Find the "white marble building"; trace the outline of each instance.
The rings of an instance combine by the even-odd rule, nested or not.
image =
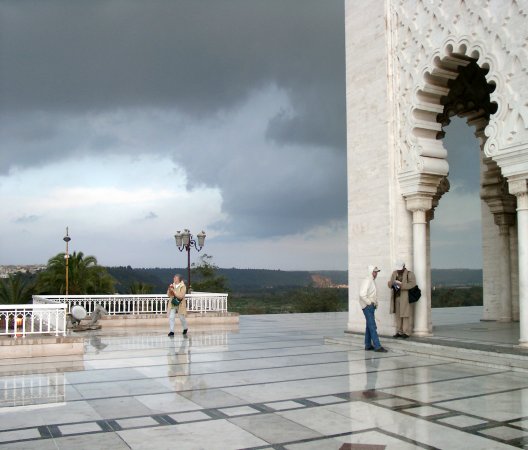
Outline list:
[[[401,258],[416,275],[424,297],[415,305],[413,330],[415,335],[424,336],[433,333],[430,302],[430,257],[429,226],[443,194],[449,190],[447,152],[443,144],[443,128],[454,115],[466,118],[480,144],[484,290],[484,320],[520,321],[520,345],[528,345],[528,0],[345,0],[346,47],[349,244],[349,331],[364,330],[364,319],[357,300],[358,287],[368,264],[375,262],[385,269],[378,281],[380,307],[377,314],[381,334],[393,334],[393,317],[389,315],[389,291],[384,280],[389,277],[395,260]]]

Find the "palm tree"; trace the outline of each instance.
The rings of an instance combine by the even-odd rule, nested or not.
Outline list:
[[[22,304],[29,303],[33,286],[28,280],[19,274],[11,275],[6,279],[0,281],[0,304]]]
[[[93,256],[86,256],[81,252],[75,252],[69,256],[68,265],[69,265],[68,288],[68,293],[72,295],[93,294],[101,294],[114,293],[115,280],[109,275],[105,268],[97,264],[97,259]],[[40,293],[55,294],[65,294],[65,253],[59,253],[48,260],[47,268],[39,274],[37,285],[37,289]]]

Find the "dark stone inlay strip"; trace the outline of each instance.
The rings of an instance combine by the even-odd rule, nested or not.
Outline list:
[[[48,428],[50,432],[51,436],[51,437],[56,438],[61,437],[63,436],[59,428],[59,425],[48,425]]]
[[[322,406],[322,405],[307,399],[294,399],[293,401],[307,407],[313,407]],[[314,398],[313,396],[312,398]],[[338,403],[337,401],[336,403]]]
[[[109,422],[108,420],[99,420],[95,422],[97,423],[97,425],[105,432],[110,432],[114,431],[113,427]]]
[[[254,403],[256,404],[251,404],[247,405],[257,410],[262,413],[274,413],[277,411],[276,410],[270,407],[269,407],[262,403]]]
[[[49,426],[38,426],[38,428],[37,428],[41,436],[41,438],[45,439],[52,438],[52,435],[48,427]]]
[[[112,432],[113,431],[122,431],[123,429],[117,422],[116,420],[110,419],[111,420],[106,420],[106,422],[110,427]]]
[[[158,414],[160,415],[155,415],[151,416],[152,418],[153,419],[161,425],[175,425],[177,422],[166,414]]]
[[[231,417],[215,408],[209,408],[199,411],[209,416],[210,418],[215,419],[226,419]],[[245,405],[237,405],[237,407],[240,406],[247,406]]]

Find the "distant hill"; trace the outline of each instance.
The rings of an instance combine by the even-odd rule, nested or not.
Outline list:
[[[229,289],[234,290],[265,289],[312,286],[316,280],[324,280],[325,285],[342,285],[347,284],[347,271],[290,271],[259,269],[232,269],[218,268],[218,274],[227,278]],[[133,268],[129,266],[123,267],[105,267],[117,282],[116,290],[121,293],[127,293],[131,284],[135,281],[152,285],[155,292],[164,292],[171,281],[174,274],[179,273],[187,278],[187,268]]]
[[[432,284],[438,286],[474,286],[483,284],[483,276],[482,269],[432,269],[431,274]]]
[[[227,278],[229,288],[234,291],[257,289],[291,288],[311,286],[324,287],[349,284],[347,271],[290,271],[259,269],[253,269],[219,268],[218,274]],[[165,292],[167,286],[175,273],[181,273],[186,279],[187,273],[186,268],[134,268],[127,266],[125,267],[107,267],[108,272],[117,280],[117,291],[121,293],[127,293],[131,284],[135,281],[152,285],[155,292]],[[432,284],[438,286],[461,286],[482,285],[482,270],[474,269],[432,269]]]

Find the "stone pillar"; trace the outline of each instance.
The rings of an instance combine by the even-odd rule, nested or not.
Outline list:
[[[494,257],[497,258],[495,267],[498,267],[500,272],[500,299],[501,309],[500,322],[512,322],[511,270],[510,239],[510,227],[514,222],[514,218],[509,214],[497,214],[494,216],[495,224],[499,226],[500,246],[500,253]]]
[[[415,274],[418,285],[422,291],[422,296],[418,302],[414,304],[414,324],[413,335],[418,336],[428,336],[432,335],[431,321],[430,317],[431,313],[430,295],[427,289],[427,227],[426,214],[432,207],[432,197],[420,195],[413,195],[406,198],[408,210],[412,211],[413,215],[413,265],[411,269]]]
[[[510,193],[517,197],[517,225],[519,280],[519,307],[520,333],[519,346],[528,347],[528,254],[528,178],[517,178],[513,177],[508,179],[509,189]]]

